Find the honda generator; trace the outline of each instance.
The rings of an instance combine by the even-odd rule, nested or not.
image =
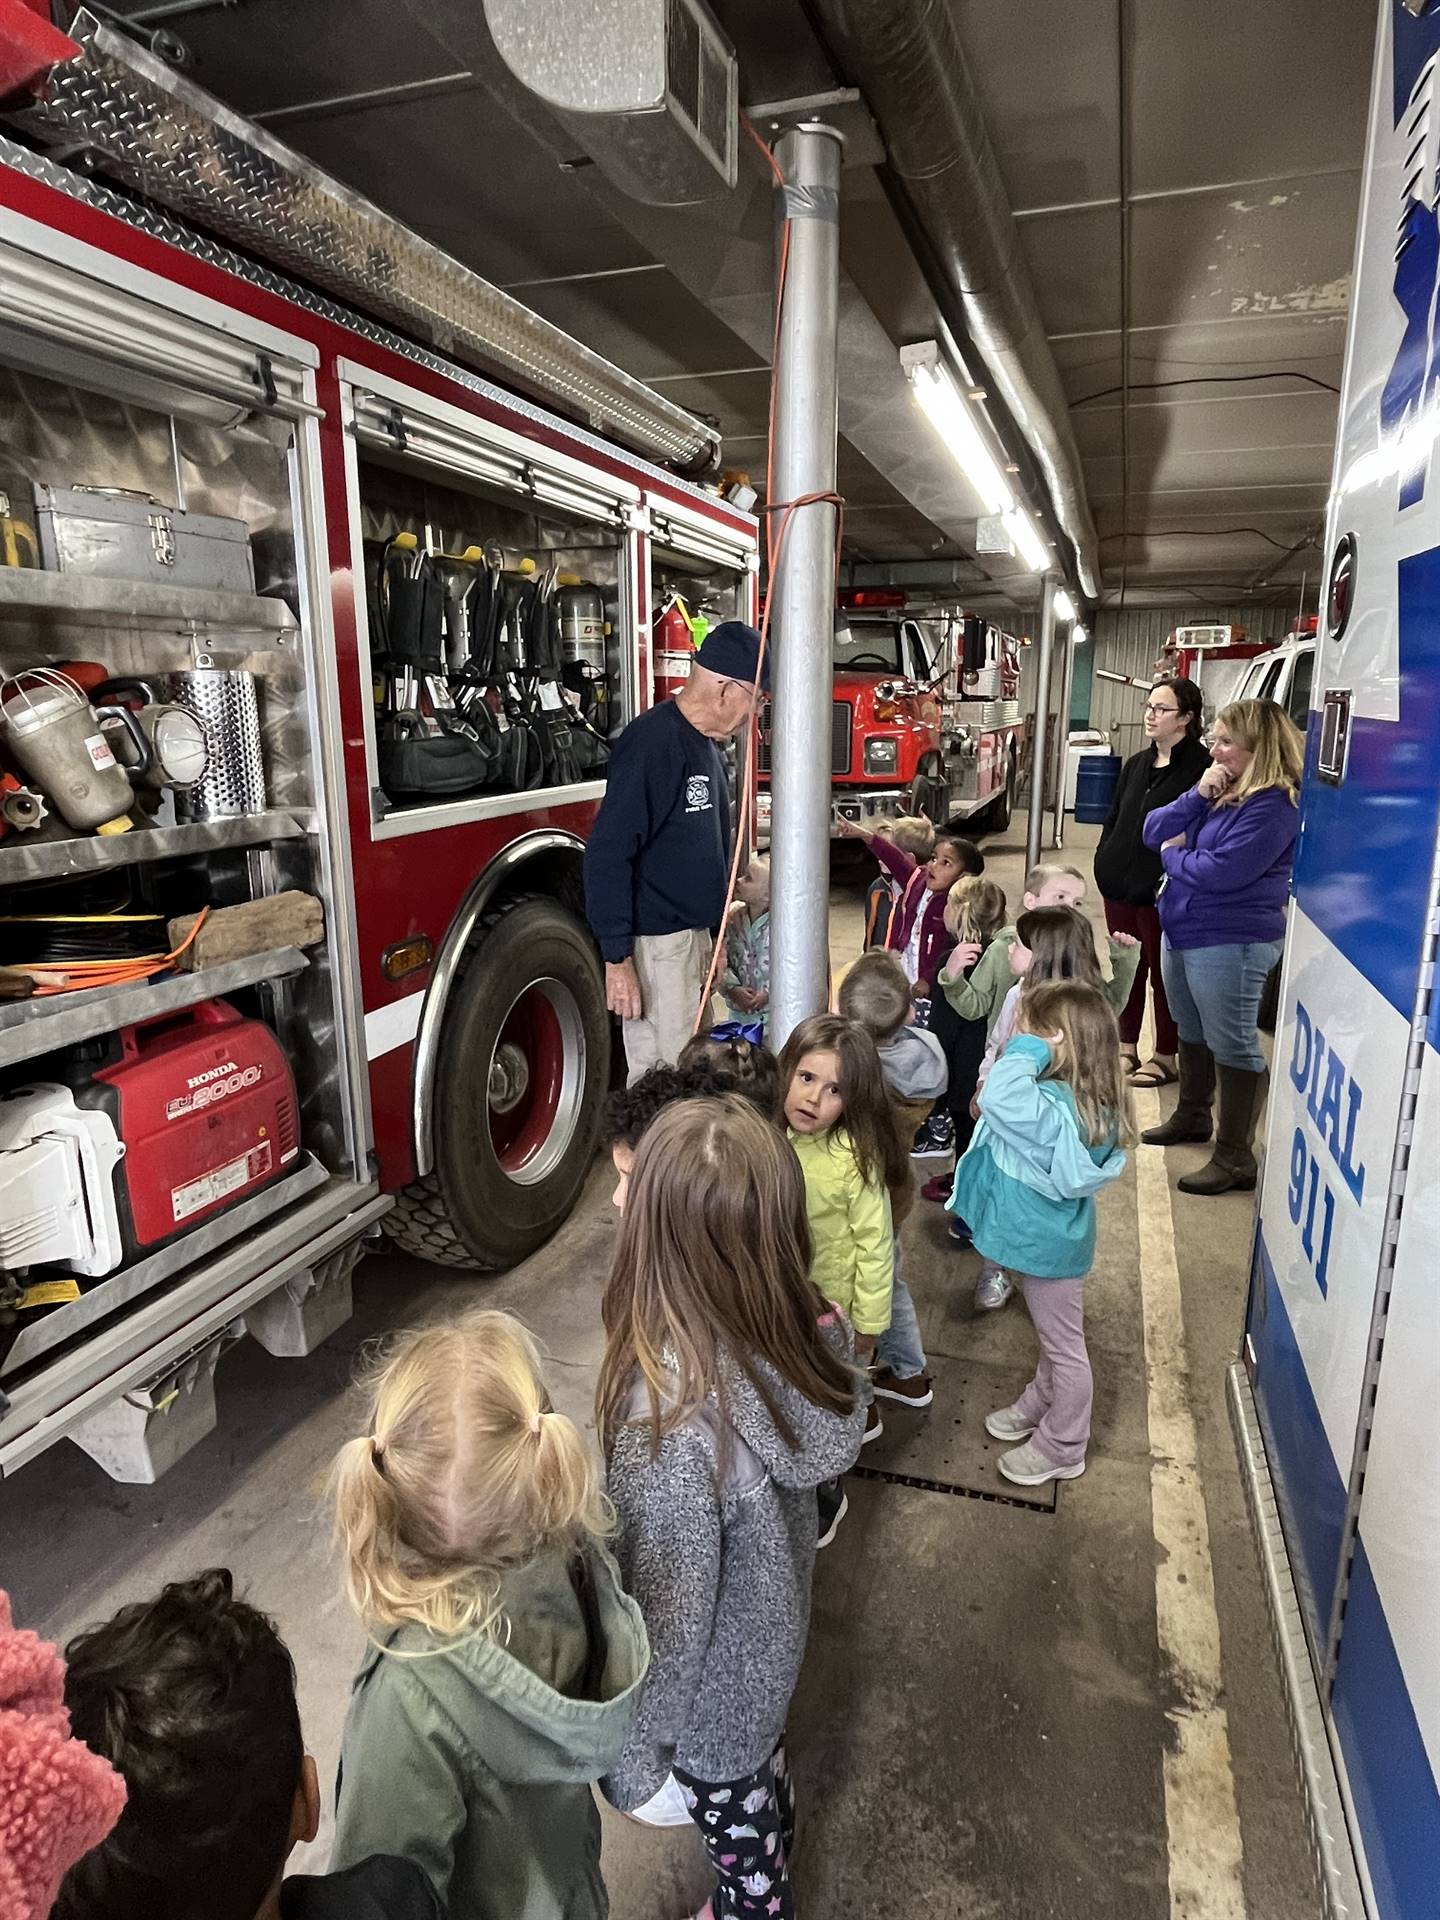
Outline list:
[[[296,1161],[299,1153],[298,1107],[292,1075],[278,1040],[267,1026],[219,1000],[119,1030],[102,1059],[78,1062],[53,1080],[25,1085],[0,1095],[0,1273],[56,1265],[70,1274],[98,1278],[134,1261],[265,1187]]]

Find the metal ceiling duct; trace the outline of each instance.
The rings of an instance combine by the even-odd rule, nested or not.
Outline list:
[[[1099,550],[1068,406],[1043,326],[1014,220],[955,21],[954,0],[812,0],[828,41],[863,93],[885,141],[889,165],[905,190],[939,265],[960,305],[967,332],[1041,467],[1058,521],[1075,549],[1081,589],[1091,600],[1099,597]]]
[[[509,380],[641,454],[691,473],[706,473],[719,461],[715,430],[622,371],[172,71],[162,62],[82,9],[68,28],[80,56],[49,69],[34,103],[11,117],[42,142],[74,144],[144,197],[463,363]]]
[[[734,50],[703,0],[484,0],[484,13],[496,50],[513,75],[550,109],[622,190],[640,201],[660,205],[691,205],[732,189],[737,178],[738,68]]]

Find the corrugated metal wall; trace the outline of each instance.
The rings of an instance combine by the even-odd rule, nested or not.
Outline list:
[[[1203,622],[1242,626],[1251,642],[1277,644],[1296,616],[1293,606],[1226,608],[1198,612],[1193,606],[1182,609],[1101,610],[1095,617],[1094,668],[1145,678],[1150,676],[1175,627]],[[1135,752],[1143,742],[1142,691],[1111,681],[1093,678],[1088,725],[1109,734],[1116,751],[1123,756]]]

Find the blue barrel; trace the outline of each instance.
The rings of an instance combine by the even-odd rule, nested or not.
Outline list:
[[[1083,757],[1078,761],[1074,818],[1080,823],[1103,825],[1110,811],[1122,762],[1121,756],[1093,754]]]

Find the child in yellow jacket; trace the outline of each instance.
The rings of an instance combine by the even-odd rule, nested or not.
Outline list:
[[[854,1023],[827,1013],[802,1022],[792,1033],[780,1058],[787,1135],[804,1172],[808,1218],[812,1239],[812,1275],[821,1292],[847,1315],[855,1331],[857,1359],[867,1365],[873,1358],[877,1341],[890,1327],[894,1279],[893,1236],[890,1191],[909,1181],[908,1159],[894,1124],[878,1053],[870,1036]],[[872,1406],[866,1439],[882,1431]]]

